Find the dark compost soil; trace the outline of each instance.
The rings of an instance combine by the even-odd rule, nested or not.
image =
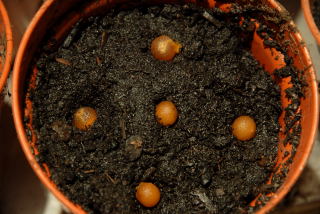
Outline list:
[[[312,12],[314,20],[318,28],[320,29],[320,1],[318,0],[313,0],[312,3]]]
[[[36,88],[31,91],[30,98],[33,103],[33,124],[37,132],[38,162],[47,164],[51,173],[51,178],[69,198],[90,213],[235,213],[247,210],[248,204],[262,191],[260,187],[265,183],[273,168],[277,150],[279,128],[278,119],[281,112],[279,88],[249,52],[249,43],[254,29],[223,21],[221,14],[188,5],[182,6],[165,6],[144,7],[130,10],[113,10],[103,17],[92,17],[77,24],[60,48],[55,52],[44,48],[36,65],[39,69]],[[182,51],[170,62],[155,60],[149,51],[151,41],[159,35],[167,35],[182,44]],[[154,208],[144,208],[135,200],[135,187],[142,181],[148,181],[156,184],[161,189],[161,202]],[[257,123],[257,135],[252,140],[241,142],[231,135],[231,125],[233,120],[241,115],[251,115]],[[163,100],[170,100],[174,102],[179,112],[178,120],[172,127],[163,127],[156,122],[154,114],[155,105]],[[80,131],[72,126],[72,114],[81,106],[89,106],[97,110],[98,118],[93,127],[86,131]],[[132,147],[127,143],[130,138],[139,136],[143,140],[142,149]],[[278,73],[286,76],[291,75],[287,68]]]

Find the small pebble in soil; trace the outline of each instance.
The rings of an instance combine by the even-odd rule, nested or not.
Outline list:
[[[65,141],[69,140],[71,133],[71,128],[72,130],[71,126],[70,126],[64,121],[59,120],[54,122],[53,121],[51,128],[52,126],[52,131],[53,129],[58,136],[58,138],[64,141]]]
[[[215,193],[217,197],[223,196],[225,193],[223,188],[219,188],[217,189],[216,189]]]
[[[143,182],[141,182],[136,189],[136,198],[143,206],[148,207],[153,207],[158,204],[158,203],[160,200],[160,192],[159,188],[155,185],[151,183]]]
[[[156,106],[156,110],[155,114],[158,122],[159,123],[164,126],[168,126],[173,125],[176,121],[178,117],[178,112],[176,106],[170,101],[162,101]]]
[[[212,177],[211,176],[209,172],[207,171],[205,172],[201,175],[201,184],[204,186],[208,186],[211,182]]]
[[[232,131],[234,136],[239,140],[244,141],[252,139],[255,136],[256,132],[256,124],[254,120],[249,116],[241,116],[235,119],[232,125]]]
[[[73,117],[73,123],[75,127],[79,129],[84,131],[87,130],[93,125],[97,118],[97,114],[95,110],[93,108],[89,107],[82,107],[78,109],[77,109]]]
[[[138,159],[141,155],[142,149],[142,144],[143,144],[142,140],[140,136],[132,136],[126,141],[125,152],[126,157],[129,161],[133,161]]]
[[[208,197],[204,189],[196,189],[192,194],[192,195],[197,196],[200,200],[205,206],[208,211],[208,213],[216,213],[216,209],[214,205],[213,205],[211,200]]]
[[[181,46],[180,44],[174,41],[169,37],[164,35],[163,35],[154,39],[151,44],[151,52],[154,57],[155,58],[159,60],[169,61],[173,59],[174,58],[176,54],[180,52]]]

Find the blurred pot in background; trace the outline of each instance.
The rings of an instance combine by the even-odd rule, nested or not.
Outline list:
[[[6,84],[6,81],[8,77],[11,68],[12,58],[13,43],[11,26],[7,11],[2,1],[0,1],[0,116],[1,114],[1,108],[3,101],[3,90]]]
[[[14,44],[16,44],[14,47],[14,53],[16,52],[19,43],[23,34],[34,15],[38,9],[45,0],[3,0],[4,5],[7,9],[11,23],[13,35]]]
[[[316,0],[301,0],[301,5],[304,15],[305,18],[311,32],[316,41],[318,46],[320,46],[320,34],[319,27],[317,26],[313,12],[314,2]]]

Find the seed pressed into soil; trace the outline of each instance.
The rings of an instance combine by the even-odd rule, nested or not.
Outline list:
[[[277,150],[279,128],[278,119],[281,112],[280,95],[278,86],[251,55],[244,35],[250,37],[252,30],[248,32],[237,24],[225,23],[218,13],[188,5],[180,6],[165,5],[136,8],[131,10],[113,11],[102,17],[92,17],[77,24],[58,51],[44,49],[37,62],[38,72],[36,88],[31,91],[30,99],[33,104],[33,124],[37,133],[38,159],[40,163],[46,163],[50,170],[52,179],[66,196],[90,213],[235,213],[248,208],[248,204],[258,195],[257,187],[265,183],[273,168]],[[155,59],[151,54],[150,47],[153,39],[161,35],[167,35],[181,44],[182,48],[172,61],[163,61]],[[152,182],[161,190],[161,199],[154,209],[144,208],[135,198],[135,189],[140,182]],[[232,122],[241,115],[248,115],[255,119],[257,128],[255,137],[247,141],[237,140],[232,134]],[[173,126],[167,127],[158,124],[154,114],[155,106],[163,100],[170,100],[174,102],[179,111],[179,117]],[[90,106],[97,111],[98,118],[90,129],[84,132],[72,126],[73,113],[81,106]]]

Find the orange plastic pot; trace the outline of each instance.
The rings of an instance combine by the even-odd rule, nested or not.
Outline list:
[[[135,2],[153,3],[154,4],[174,2],[181,2],[181,0],[165,0],[143,1],[115,0],[47,0],[35,16],[22,39],[20,46],[18,50],[14,67],[13,80],[13,112],[15,125],[22,148],[31,166],[45,186],[68,208],[74,213],[85,213],[80,206],[70,201],[56,186],[50,179],[50,170],[44,165],[41,167],[35,159],[35,154],[37,154],[36,141],[36,137],[33,132],[31,138],[27,137],[24,119],[26,116],[32,124],[32,105],[26,101],[25,87],[27,83],[31,88],[35,82],[36,71],[33,64],[33,58],[41,43],[47,31],[56,32],[51,36],[58,41],[62,41],[74,24],[80,19],[92,15],[102,13],[116,4],[122,4],[122,6],[134,6]],[[285,136],[280,133],[279,150],[275,168],[268,182],[284,168],[289,171],[285,176],[284,182],[275,193],[270,194],[270,200],[258,209],[257,213],[266,213],[276,206],[291,188],[301,173],[306,163],[314,141],[318,123],[318,98],[315,74],[309,54],[303,42],[300,34],[292,28],[287,28],[286,39],[290,41],[290,46],[286,53],[294,59],[294,65],[300,70],[304,70],[303,75],[308,83],[304,99],[302,99],[300,108],[302,116],[301,121],[302,130],[299,145],[293,158],[292,164],[288,164],[287,160],[290,156],[286,156],[286,151],[291,152],[293,146],[289,144],[285,146],[282,142]],[[275,69],[280,68],[284,65],[283,55],[273,48],[268,48],[264,47],[262,39],[255,33],[252,43],[252,54],[265,68],[271,75]],[[284,90],[291,86],[288,78],[280,81],[282,108],[286,108],[290,101],[286,98]],[[209,0],[207,5],[211,7],[219,7],[222,11],[226,12],[230,11],[231,4],[223,4],[217,0]],[[266,0],[264,3],[270,8],[279,12],[284,12],[284,10],[275,0]],[[284,112],[279,119],[280,124],[283,128],[284,122]],[[259,200],[255,200],[250,204],[253,206],[259,204]],[[27,74],[32,76],[31,81],[26,81]],[[241,4],[245,4],[245,0],[240,0]],[[187,0],[184,2],[195,2],[192,0]],[[295,26],[291,21],[289,26]],[[32,128],[29,123],[27,126]]]
[[[11,67],[12,60],[13,44],[13,40],[12,35],[11,26],[8,14],[6,9],[2,1],[0,0],[0,105],[1,107],[2,97],[2,93],[5,86]]]
[[[301,4],[304,15],[305,18],[310,30],[318,45],[319,47],[320,45],[320,33],[319,29],[316,24],[314,20],[312,10],[313,0],[301,0]]]

